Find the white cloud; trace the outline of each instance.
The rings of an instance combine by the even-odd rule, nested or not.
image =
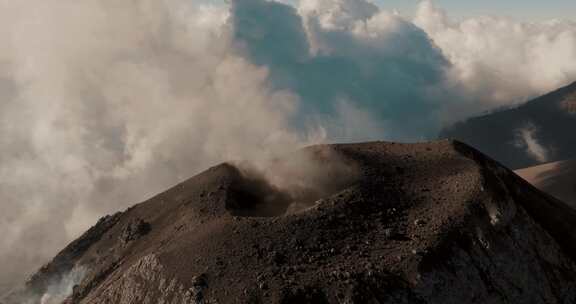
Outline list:
[[[480,103],[479,107],[485,110],[496,106],[514,103],[559,87],[576,80],[576,23],[567,21],[533,22],[520,22],[509,18],[488,16],[474,17],[456,21],[450,18],[447,13],[434,5],[432,1],[426,0],[420,3],[413,23],[424,29],[446,56],[453,66],[451,78],[453,82],[463,87],[464,92],[473,95]]]

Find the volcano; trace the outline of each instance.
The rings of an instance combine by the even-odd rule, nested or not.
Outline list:
[[[265,169],[251,170],[239,164],[223,164],[212,168],[126,211],[105,217],[30,278],[23,289],[10,295],[3,303],[48,303],[55,288],[65,282],[69,290],[64,303],[447,303],[576,303],[576,211],[564,203],[536,189],[511,171],[472,148],[459,142],[445,140],[433,143],[401,144],[380,142],[314,146],[278,159]],[[269,176],[280,176],[297,187],[282,187]],[[303,156],[314,161],[313,165],[290,161]],[[68,280],[75,273],[80,273],[75,280]]]

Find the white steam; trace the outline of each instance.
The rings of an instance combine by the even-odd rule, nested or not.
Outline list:
[[[180,181],[217,162],[232,159],[256,159],[318,141],[381,139],[416,140],[430,137],[446,123],[492,107],[510,104],[576,79],[576,26],[572,22],[522,23],[503,18],[481,17],[455,22],[428,1],[421,2],[414,20],[381,9],[365,0],[304,0],[297,9],[281,3],[258,0],[236,0],[230,5],[207,5],[188,0],[0,0],[0,101],[0,232],[0,285],[15,282],[39,266],[102,215],[122,209]]]
[[[77,267],[72,270],[61,278],[61,280],[48,285],[47,289],[40,299],[40,304],[60,304],[73,293],[75,286],[81,283],[82,280],[86,274],[86,269],[82,267]]]
[[[540,143],[537,137],[537,128],[533,124],[529,124],[523,128],[516,130],[516,140],[515,145],[524,149],[529,156],[541,163],[548,162],[550,153],[550,150]]]

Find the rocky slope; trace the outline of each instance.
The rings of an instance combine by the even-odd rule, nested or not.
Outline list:
[[[455,303],[576,303],[576,212],[562,203],[538,191],[513,173],[469,147],[457,142],[444,141],[426,144],[368,143],[311,147],[278,161],[266,170],[303,183],[292,192],[266,182],[259,174],[227,164],[217,166],[127,211],[105,218],[62,252],[28,281],[26,289],[4,302],[28,301],[48,303],[51,288],[79,269],[83,275],[72,289],[66,303]],[[302,170],[291,160],[301,155],[314,161],[313,170]]]
[[[576,130],[576,82],[528,102],[516,108],[500,111],[471,119],[457,124],[443,131],[440,138],[453,138],[467,143],[510,168],[515,169],[525,168],[548,162],[559,161],[576,157],[576,137],[573,130]]]
[[[564,202],[576,208],[576,160],[566,160],[568,161],[563,161],[545,164],[525,169],[517,170],[516,173],[542,191],[547,193]]]

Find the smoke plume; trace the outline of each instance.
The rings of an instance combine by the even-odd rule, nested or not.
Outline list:
[[[428,139],[446,124],[485,110],[514,103],[569,82],[576,76],[576,26],[573,22],[524,23],[498,17],[482,17],[454,21],[429,1],[421,2],[414,19],[380,9],[376,4],[363,0],[303,0],[298,6],[262,0],[236,0],[226,4],[208,4],[204,1],[174,0],[42,0],[0,0],[0,165],[0,230],[4,233],[0,248],[0,286],[13,283],[39,266],[101,216],[125,208],[216,163],[231,159],[259,159],[321,141],[354,141],[376,139],[411,141]]]
[[[68,296],[72,294],[75,286],[80,283],[85,275],[87,269],[80,267],[79,268],[75,268],[64,276],[63,276],[61,280],[52,284],[48,286],[47,290],[40,300],[40,304],[59,304],[63,302]]]
[[[518,147],[525,149],[527,155],[528,155],[539,162],[542,163],[548,162],[550,153],[550,149],[546,147],[540,143],[537,137],[538,129],[532,124],[528,124],[523,128],[516,130],[516,141],[514,144]]]

